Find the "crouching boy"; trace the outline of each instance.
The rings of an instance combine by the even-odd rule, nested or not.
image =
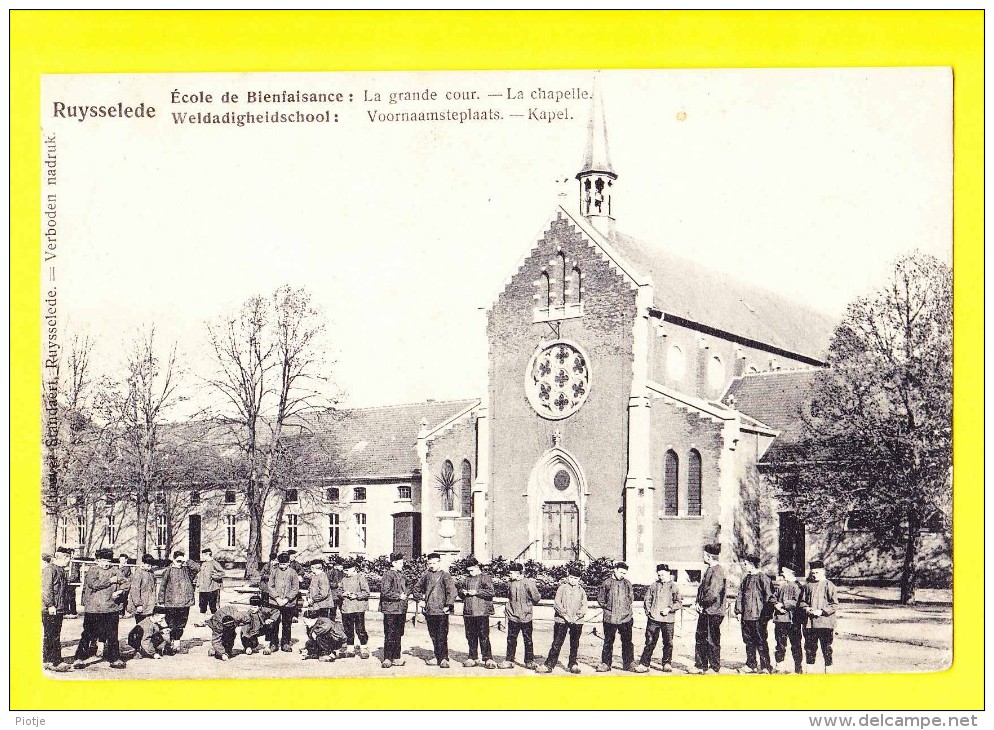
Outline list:
[[[206,625],[212,630],[211,644],[209,653],[221,661],[226,661],[231,657],[236,634],[236,629],[240,626],[246,626],[250,624],[251,620],[249,613],[227,606],[219,609],[206,621]]]
[[[303,620],[307,633],[307,640],[301,652],[303,659],[317,659],[327,662],[335,662],[335,656],[338,650],[345,645],[346,639],[344,632],[340,624],[331,619],[324,616],[316,616],[308,610],[304,615]]]
[[[260,652],[265,655],[270,655],[279,649],[278,640],[278,633],[280,625],[280,613],[278,609],[267,605],[263,605],[264,599],[258,595],[250,596],[249,623],[241,629],[241,642],[246,654],[250,655],[260,650],[260,639],[265,640],[267,645]]]
[[[168,646],[170,638],[170,630],[164,614],[146,616],[129,632],[127,640],[129,644],[135,652],[134,658],[148,658],[161,659],[164,647]]]

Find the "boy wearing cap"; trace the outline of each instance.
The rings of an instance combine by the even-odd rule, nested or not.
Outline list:
[[[379,609],[383,616],[384,636],[383,658],[382,667],[403,666],[406,662],[401,656],[401,643],[405,627],[408,604],[408,587],[403,573],[404,557],[403,553],[391,553],[391,567],[382,575]]]
[[[746,573],[742,578],[736,598],[734,610],[736,615],[740,617],[741,632],[746,652],[746,665],[742,672],[747,673],[772,673],[768,642],[768,623],[773,604],[775,600],[772,583],[769,577],[760,570],[758,556],[750,555],[745,558]]]
[[[425,602],[422,611],[425,616],[428,630],[433,644],[434,657],[426,660],[426,664],[446,669],[450,666],[449,662],[448,645],[449,617],[452,613],[457,594],[455,582],[449,573],[441,568],[441,561],[439,553],[431,553],[427,556],[428,562],[428,569],[417,582],[414,591],[414,597],[417,602]]]
[[[357,654],[364,660],[369,657],[368,644],[369,637],[365,625],[365,613],[368,609],[368,601],[370,594],[369,585],[366,577],[358,573],[358,566],[355,561],[344,565],[344,574],[340,581],[339,590],[341,597],[341,618],[346,641],[346,647],[354,647],[351,652],[351,657]]]
[[[509,595],[505,610],[505,616],[508,622],[507,645],[505,659],[496,666],[501,669],[508,669],[514,667],[518,633],[522,637],[524,645],[524,656],[525,668],[536,669],[537,665],[534,659],[533,634],[533,606],[540,602],[541,596],[534,579],[523,576],[523,565],[518,562],[512,562],[509,567]]]
[[[279,651],[278,634],[280,622],[280,611],[274,607],[263,605],[261,596],[254,595],[249,598],[249,623],[241,629],[241,642],[246,654],[250,655],[259,650],[261,636],[267,641],[267,646],[260,651],[264,655],[271,655],[273,651]]]
[[[682,601],[667,564],[661,563],[656,566],[657,581],[650,586],[645,594],[644,605],[647,621],[644,648],[638,665],[648,671],[652,654],[661,635],[662,639],[662,663],[664,672],[671,672],[675,620],[676,612],[682,607]]]
[[[305,604],[316,617],[324,617],[333,618],[334,613],[335,599],[330,586],[328,576],[325,570],[325,562],[320,559],[313,559],[309,565],[311,574],[307,594],[305,598]]]
[[[172,564],[165,569],[160,586],[158,604],[164,608],[165,616],[170,628],[170,644],[166,651],[173,652],[179,651],[179,644],[189,618],[190,609],[194,604],[194,580],[199,571],[199,565],[194,561],[188,561],[184,551],[178,550],[173,553]]]
[[[634,596],[633,586],[627,578],[628,565],[622,561],[617,561],[614,565],[613,575],[604,581],[598,590],[598,603],[603,610],[603,622],[604,636],[601,662],[595,671],[606,672],[611,670],[615,634],[620,634],[622,647],[623,667],[626,671],[641,673],[648,671],[646,667],[634,664],[634,648],[632,639],[633,621],[633,612],[632,607]]]
[[[95,556],[97,562],[86,571],[83,583],[81,598],[84,611],[83,632],[76,651],[74,667],[78,669],[86,667],[83,660],[89,656],[96,641],[101,639],[104,643],[104,658],[108,660],[111,668],[122,669],[126,666],[120,655],[118,635],[120,616],[118,598],[123,595],[129,581],[121,575],[118,569],[112,566],[113,552],[108,549],[98,549]]]
[[[133,573],[132,567],[129,564],[130,556],[122,553],[118,557],[118,569],[122,577],[131,580]],[[121,617],[125,616],[127,608],[127,594],[123,594],[121,598],[119,612]]]
[[[343,559],[340,555],[332,555],[326,568],[326,574],[328,578],[329,589],[334,599],[331,606],[330,618],[335,618],[342,601],[342,595],[341,584],[346,572],[342,569]]]
[[[801,586],[796,579],[795,572],[792,567],[786,565],[781,567],[781,571],[774,589],[774,619],[776,673],[788,673],[782,667],[786,654],[788,641],[794,662],[794,673],[802,674],[802,643],[801,612],[798,608]]]
[[[134,616],[136,625],[140,623],[149,616],[153,614],[156,602],[156,580],[152,567],[155,558],[149,554],[143,554],[140,563],[132,575],[127,596],[126,610]]]
[[[833,650],[832,646],[836,624],[837,599],[835,585],[827,579],[823,560],[811,561],[809,578],[802,587],[798,606],[804,611],[805,619],[803,630],[806,663],[812,666],[815,662],[819,645],[822,651],[825,673],[830,673],[833,660]]]
[[[224,568],[218,562],[213,559],[212,550],[208,548],[201,551],[201,557],[202,561],[195,582],[198,593],[198,598],[200,613],[205,614],[209,608],[212,614],[217,613],[224,574]]]
[[[720,544],[705,545],[703,559],[707,567],[698,590],[695,608],[699,613],[695,638],[695,669],[690,673],[703,674],[710,669],[716,673],[720,673],[720,626],[722,622],[727,588],[727,578],[724,568],[719,564]]]
[[[212,631],[211,644],[207,653],[222,661],[226,661],[231,657],[236,634],[236,629],[240,626],[248,626],[251,622],[250,614],[231,606],[219,608],[205,623]]]
[[[278,554],[276,566],[271,569],[268,582],[268,591],[271,604],[279,609],[281,618],[280,642],[282,652],[292,652],[291,633],[293,619],[296,614],[296,606],[299,594],[299,577],[297,572],[290,567],[290,555],[286,552]]]
[[[554,632],[552,644],[545,662],[536,668],[537,672],[543,674],[551,673],[556,666],[563,643],[568,633],[570,642],[569,657],[567,667],[569,672],[575,674],[582,673],[577,661],[580,639],[587,607],[587,594],[581,583],[581,573],[579,568],[570,567],[566,581],[558,587],[554,602]]]
[[[145,616],[129,633],[127,640],[135,653],[133,658],[151,658],[158,659],[162,657],[162,652],[169,642],[170,632],[167,621],[163,615],[153,615]]]
[[[335,654],[345,643],[345,636],[340,624],[325,616],[318,616],[310,611],[304,611],[303,621],[307,632],[307,640],[301,651],[302,659],[319,659],[326,662],[335,662]]]
[[[71,551],[67,548],[59,548],[49,562],[45,563],[42,568],[42,616],[43,638],[43,665],[45,669],[61,672],[70,671],[71,665],[63,661],[61,646],[61,633],[64,617],[69,607],[69,590],[66,569],[71,557]]]
[[[487,574],[482,572],[482,565],[472,556],[465,565],[469,575],[457,592],[464,602],[463,613],[465,634],[467,638],[469,657],[462,665],[467,668],[476,666],[481,656],[484,667],[488,669],[494,669],[498,666],[493,659],[489,633],[489,623],[493,608],[494,588],[492,578]]]

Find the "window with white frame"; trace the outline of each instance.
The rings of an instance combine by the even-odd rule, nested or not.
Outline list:
[[[360,550],[365,550],[367,546],[367,517],[365,513],[357,513],[354,515],[356,532],[359,544],[358,546]]]
[[[226,490],[224,493],[224,503],[227,505],[234,505],[236,502],[236,492],[233,490]]]
[[[225,516],[226,538],[226,545],[228,548],[232,548],[236,547],[237,529],[237,519],[236,515],[230,514]]]
[[[355,487],[353,490],[353,502],[366,502],[366,487]]]
[[[327,487],[325,495],[326,501],[330,503],[336,503],[340,501],[340,489],[337,487]]]
[[[328,516],[328,544],[330,549],[340,549],[340,515],[336,513],[330,513]]]
[[[116,542],[118,534],[118,527],[115,515],[111,512],[107,517],[106,534],[106,541],[108,546],[114,546]]]
[[[290,548],[298,548],[298,534],[299,516],[296,514],[289,514],[287,517],[287,546]]]
[[[397,487],[398,499],[401,500],[410,500],[412,497],[412,490],[411,486],[407,485],[402,485]]]
[[[86,543],[87,531],[86,521],[84,513],[77,516],[76,526],[78,542],[81,546]]]
[[[299,495],[297,489],[287,489],[286,492],[286,503],[291,504],[295,504],[299,502]]]
[[[68,516],[64,515],[59,518],[59,525],[60,541],[62,545],[68,544],[69,528],[69,521]]]
[[[167,516],[161,513],[156,515],[156,546],[162,548],[166,547],[168,535],[168,523]]]

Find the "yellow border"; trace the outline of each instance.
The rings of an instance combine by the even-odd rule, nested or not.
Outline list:
[[[12,11],[10,18],[11,94],[11,384],[11,611],[11,707],[15,709],[96,708],[508,708],[711,708],[962,709],[983,707],[983,385],[983,11],[707,12],[326,12]],[[955,98],[955,565],[970,567],[954,581],[954,667],[947,672],[919,675],[784,677],[768,682],[736,677],[646,679],[633,677],[594,678],[295,680],[292,685],[276,680],[58,682],[42,677],[39,660],[40,632],[37,604],[31,589],[38,581],[40,441],[39,305],[40,79],[41,73],[471,69],[889,66],[940,65],[954,68]]]

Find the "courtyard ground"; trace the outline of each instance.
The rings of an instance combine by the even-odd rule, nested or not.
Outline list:
[[[431,642],[424,622],[407,623],[403,643],[406,666],[381,669],[382,617],[373,609],[366,615],[372,656],[366,660],[351,658],[329,663],[301,660],[298,650],[304,637],[303,623],[294,623],[294,652],[278,652],[270,656],[238,654],[226,663],[207,656],[211,629],[192,625],[204,619],[194,606],[181,644],[183,653],[158,660],[145,659],[129,661],[125,670],[112,670],[101,658],[90,659],[85,669],[50,676],[64,680],[218,678],[438,676],[520,676],[533,674],[522,666],[523,645],[518,639],[518,665],[509,670],[465,669],[460,663],[468,657],[461,615],[451,617],[449,643],[452,668],[445,670],[423,663],[431,654]],[[927,672],[947,670],[952,660],[952,612],[950,591],[920,590],[918,606],[906,607],[896,603],[896,590],[871,588],[840,588],[841,605],[835,643],[834,672],[845,673]],[[686,674],[693,666],[696,614],[689,608],[676,618],[673,674]],[[594,675],[602,647],[600,610],[592,605],[581,641],[580,664],[584,675]],[[729,615],[722,624],[722,665],[733,673],[745,663],[739,622]],[[543,661],[552,637],[552,607],[547,601],[535,609],[535,650],[539,661]],[[491,622],[491,641],[496,659],[503,659],[506,642],[506,624],[500,604]],[[66,619],[62,633],[63,653],[70,658],[80,636],[82,619]],[[645,616],[637,604],[634,638],[636,660],[643,647]],[[221,603],[248,603],[245,594],[232,587],[225,590]],[[134,624],[132,617],[122,618],[120,633],[123,648],[127,650],[126,635]],[[620,670],[620,640],[616,640],[613,675],[634,676]],[[653,658],[651,676],[662,676],[659,663],[661,649],[658,645]],[[565,674],[568,641],[555,674]],[[820,656],[817,664],[805,670],[822,673]],[[770,628],[771,655],[774,633]],[[375,597],[369,605],[376,609]]]

